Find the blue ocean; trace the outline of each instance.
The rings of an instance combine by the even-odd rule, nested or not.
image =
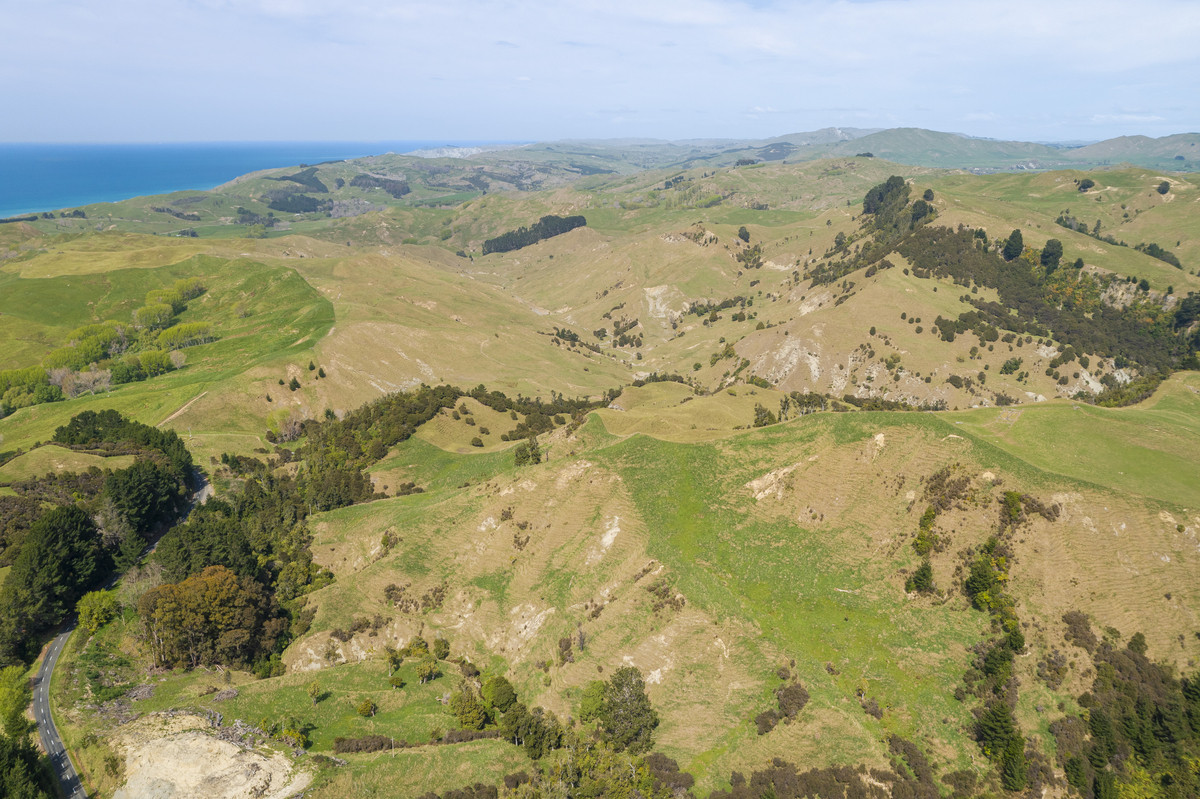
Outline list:
[[[0,218],[190,189],[207,190],[252,171],[360,157],[390,152],[403,153],[432,147],[478,145],[482,142],[440,141],[122,144],[0,144]]]

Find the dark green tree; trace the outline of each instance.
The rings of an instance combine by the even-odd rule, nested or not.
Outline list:
[[[535,436],[531,436],[528,440],[514,448],[514,466],[523,466],[541,463],[542,455]]]
[[[1024,738],[1018,735],[1008,743],[1003,753],[1000,765],[1002,786],[1009,791],[1021,791],[1026,788],[1028,779],[1028,768],[1024,750]]]
[[[618,751],[628,750],[635,754],[648,751],[653,746],[653,733],[659,722],[658,716],[651,705],[640,670],[634,667],[623,667],[615,671],[605,688],[604,702],[599,716],[604,737]]]
[[[147,546],[146,540],[138,533],[131,531],[121,542],[117,550],[113,555],[114,568],[118,572],[123,574],[138,563]]]
[[[744,242],[748,243],[750,240],[750,234],[748,230],[745,226],[741,226],[737,232],[738,238]]]
[[[1054,239],[1050,239],[1046,243],[1042,251],[1040,261],[1042,266],[1046,268],[1047,273],[1051,272],[1059,266],[1063,253],[1063,247],[1061,241]]]
[[[1019,257],[1023,251],[1024,247],[1022,235],[1020,229],[1014,229],[1008,238],[1003,251],[1003,256],[1006,261],[1012,261]]]
[[[755,404],[753,426],[757,428],[774,424],[778,421],[774,413],[761,404]]]
[[[910,190],[902,176],[891,176],[885,182],[870,189],[864,197],[863,212],[867,214],[876,214],[886,206],[891,205],[903,205],[906,201]]]
[[[482,689],[482,695],[485,702],[501,714],[507,712],[516,700],[516,694],[511,684],[505,677],[497,675],[489,678],[484,682]]]
[[[504,713],[499,722],[498,727],[503,737],[518,746],[522,746],[531,759],[538,760],[545,752],[558,748],[562,739],[562,729],[558,721],[552,714],[547,714],[541,707],[536,707],[531,711],[523,704],[515,702],[508,712]]]
[[[243,524],[239,523],[231,506],[220,500],[213,500],[194,510],[186,523],[173,528],[161,539],[153,558],[162,565],[166,579],[173,582],[181,581],[209,566],[218,565],[227,567],[240,577],[254,577],[260,568]]]
[[[1166,195],[1170,190],[1170,185],[1169,181],[1164,180],[1159,184],[1157,188],[1157,192],[1161,195]]]
[[[931,564],[929,560],[925,560],[921,565],[906,582],[906,591],[928,592],[933,590],[933,574]]]
[[[151,459],[140,459],[126,469],[111,473],[105,483],[104,493],[129,522],[135,532],[146,538],[158,523],[168,521],[175,513],[180,502],[180,484],[167,467]]]
[[[4,593],[22,597],[27,620],[35,628],[40,629],[63,620],[79,598],[102,574],[106,565],[95,526],[87,513],[75,506],[55,508],[48,512],[32,526],[4,586]]]
[[[915,228],[922,220],[933,216],[935,210],[933,206],[923,199],[919,199],[913,203],[911,214],[911,226]]]
[[[1011,742],[1020,736],[1008,704],[1001,699],[996,699],[989,704],[978,722],[978,736],[986,754],[994,761],[1000,761]]]
[[[0,735],[0,796],[9,797],[13,799],[50,799],[54,795],[44,783],[44,773],[38,763],[38,752],[26,741],[15,741]]]

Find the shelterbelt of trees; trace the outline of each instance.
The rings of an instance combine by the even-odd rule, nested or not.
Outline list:
[[[108,390],[111,386],[146,380],[176,369],[185,361],[181,349],[213,341],[216,337],[210,322],[178,322],[177,318],[187,307],[188,302],[202,295],[207,290],[198,278],[184,278],[176,281],[172,287],[148,291],[143,304],[133,312],[130,321],[108,320],[85,325],[69,332],[64,345],[47,354],[40,365],[0,371],[0,419],[23,407],[72,398],[82,394]]]

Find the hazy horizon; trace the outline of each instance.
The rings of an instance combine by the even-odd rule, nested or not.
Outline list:
[[[0,141],[0,146],[13,147],[31,146],[64,147],[140,147],[209,146],[324,145],[337,144],[386,146],[416,142],[423,143],[419,150],[443,148],[504,147],[514,148],[536,144],[570,141],[616,142],[631,141],[659,142],[672,144],[699,141],[769,141],[794,135],[832,129],[881,131],[901,129],[916,129],[980,140],[1009,141],[1064,147],[1080,147],[1115,138],[1145,136],[1156,139],[1177,135],[1200,133],[1200,130],[1179,130],[1155,135],[1132,132],[1119,133],[1101,138],[1066,138],[1062,139],[1010,138],[935,129],[917,125],[907,125],[888,128],[865,128],[857,126],[832,124],[803,130],[791,130],[755,137],[719,136],[692,136],[673,138],[646,136],[567,136],[559,138],[524,139],[520,140],[444,138],[421,138],[380,141],[373,139],[238,139],[114,141],[71,140],[53,141]],[[390,150],[379,150],[371,155],[385,154]],[[405,154],[411,150],[397,151]]]
[[[1123,135],[1161,136],[1200,129],[1200,57],[1193,45],[1200,31],[1200,5],[1179,0],[1155,0],[1132,7],[1114,2],[995,0],[966,4],[937,0],[875,0],[594,2],[481,4],[458,0],[396,4],[374,0],[349,0],[334,7],[316,0],[125,0],[101,6],[79,0],[13,4],[0,21],[7,45],[0,55],[7,100],[0,138],[5,143],[142,143],[436,140],[545,141],[568,139],[758,139],[829,127],[919,127],[993,139],[1050,142],[1095,141]]]

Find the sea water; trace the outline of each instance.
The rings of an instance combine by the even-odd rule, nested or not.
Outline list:
[[[435,147],[477,145],[481,142],[440,141],[118,144],[0,144],[0,218],[16,216],[184,190],[207,190],[252,171],[348,159],[391,152],[400,153]]]

